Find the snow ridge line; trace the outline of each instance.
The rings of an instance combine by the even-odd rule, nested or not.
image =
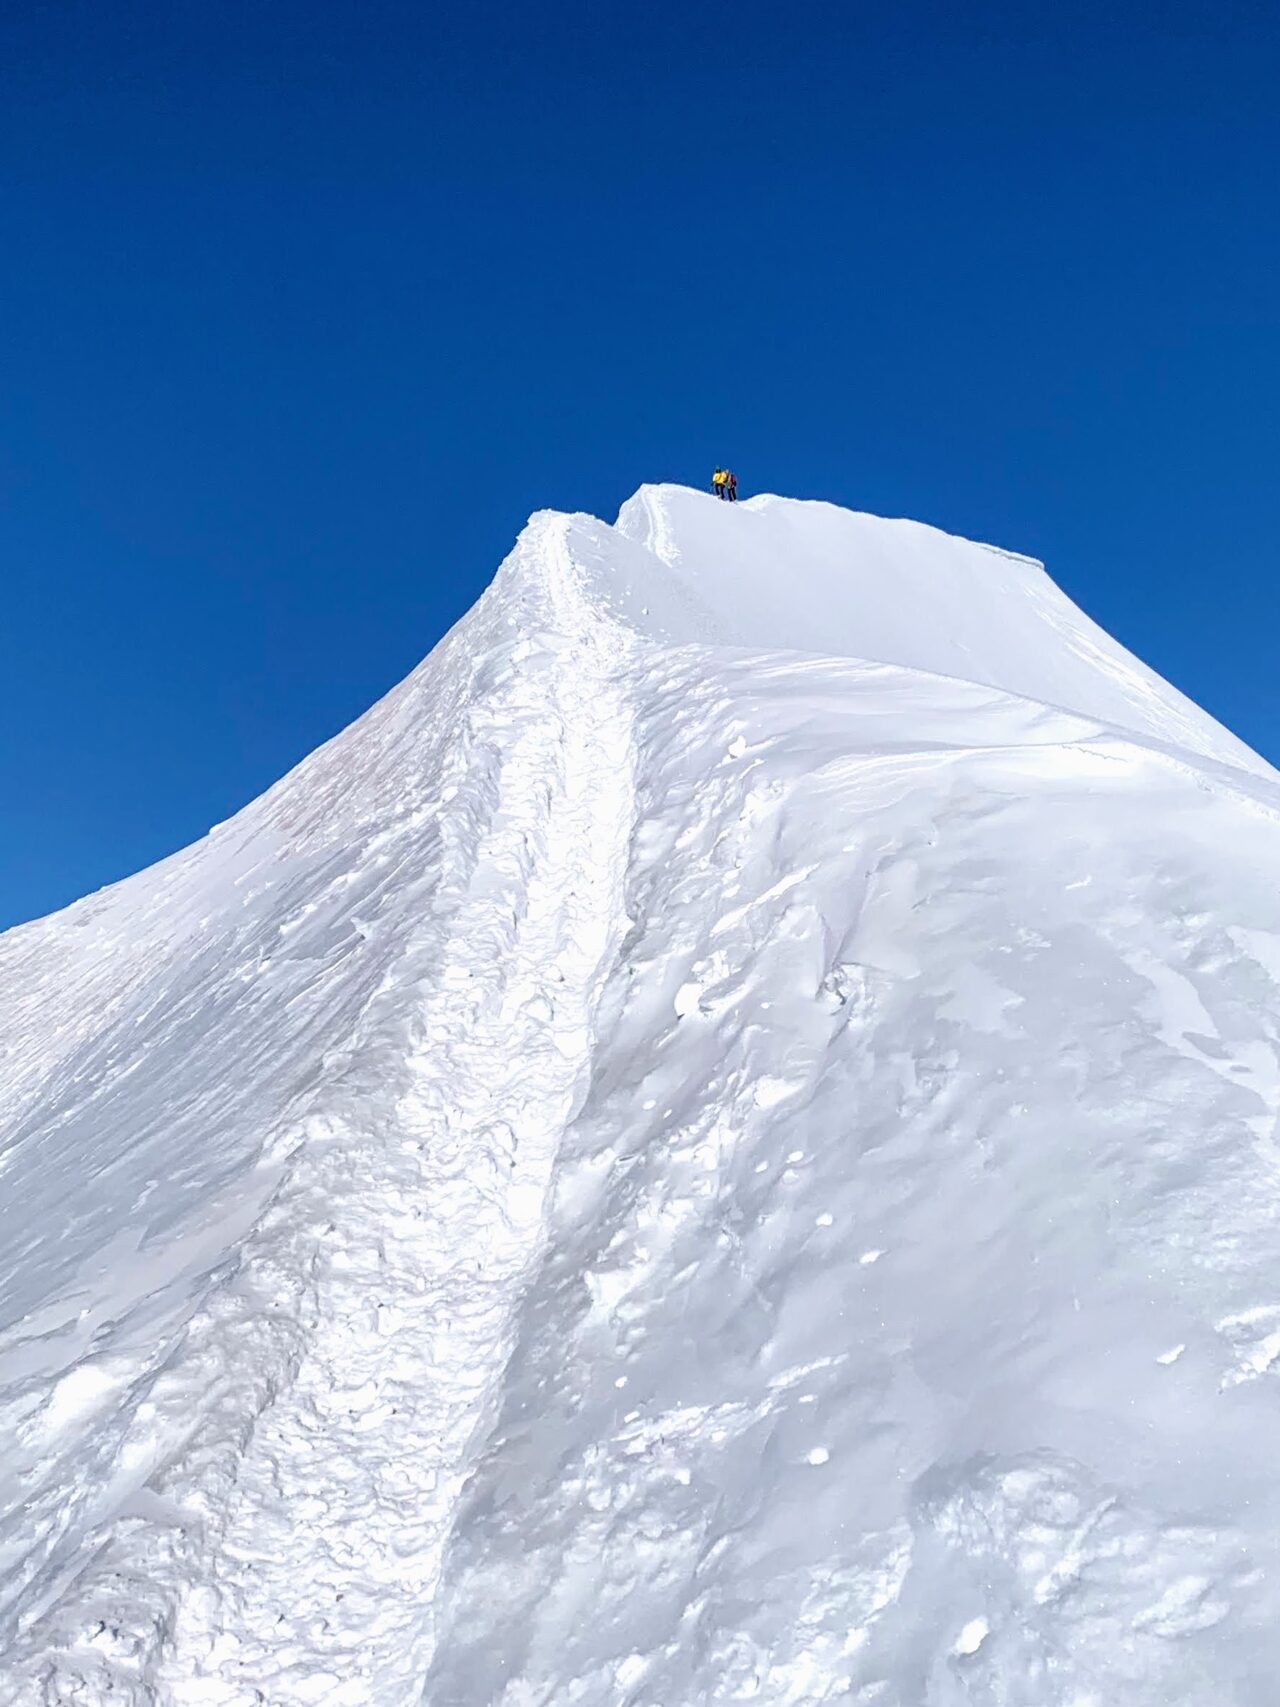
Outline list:
[[[417,1703],[434,1644],[430,1607],[461,1486],[488,1429],[522,1287],[541,1250],[543,1205],[562,1132],[585,1095],[596,1003],[626,926],[622,887],[634,802],[632,715],[618,677],[635,638],[583,601],[573,561],[570,517],[535,517],[504,573],[522,608],[521,638],[493,648],[453,762],[442,893],[367,1012],[338,1080],[325,1086],[281,1190],[246,1246],[238,1273],[207,1304],[152,1396],[157,1414],[214,1386],[220,1396],[181,1456],[151,1475],[134,1518],[106,1537],[100,1557],[32,1637],[44,1637],[12,1702],[176,1707],[181,1704]]]

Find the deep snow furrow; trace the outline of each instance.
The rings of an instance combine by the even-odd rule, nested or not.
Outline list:
[[[152,1479],[140,1521],[124,1527],[50,1620],[51,1633],[17,1701],[173,1703],[414,1701],[432,1652],[430,1604],[458,1491],[485,1429],[523,1279],[540,1246],[542,1206],[560,1135],[583,1096],[595,1002],[623,927],[622,876],[632,812],[631,724],[616,669],[627,638],[578,601],[563,519],[549,519],[524,545],[524,569],[540,594],[540,628],[496,660],[491,688],[474,706],[454,769],[450,824],[463,827],[431,914],[405,945],[338,1076],[317,1102],[285,1188],[251,1241],[235,1284],[217,1296],[153,1401],[167,1411],[185,1390],[221,1384],[227,1397],[180,1460]],[[237,1360],[269,1374],[238,1386]]]

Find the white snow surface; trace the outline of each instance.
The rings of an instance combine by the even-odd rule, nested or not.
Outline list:
[[[1101,631],[1030,560],[922,527],[769,496],[734,505],[665,485],[641,489],[612,527],[588,516],[535,515],[485,597],[403,685],[254,804],[182,855],[0,940],[0,1697],[6,1707],[691,1707],[873,1702],[879,1707],[1272,1707],[1280,1654],[1280,1147],[1280,777]]]

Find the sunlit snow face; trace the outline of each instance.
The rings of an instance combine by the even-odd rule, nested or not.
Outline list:
[[[1280,1511],[1263,1418],[1280,1332],[1274,1277],[1280,932],[1273,782],[1220,731],[1086,623],[1031,564],[920,529],[767,498],[730,508],[659,488],[634,499],[615,530],[585,518],[539,516],[480,606],[404,687],[205,844],[0,944],[7,1308],[0,1350],[14,1458],[0,1541],[15,1566],[0,1589],[11,1688],[105,1703],[125,1680],[153,1699],[491,1703],[1000,1702],[1147,1707],[1268,1699]]]

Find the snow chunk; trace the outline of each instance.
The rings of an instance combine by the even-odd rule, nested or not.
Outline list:
[[[990,1627],[986,1618],[979,1616],[967,1622],[961,1631],[954,1645],[953,1652],[960,1656],[971,1656],[978,1651],[988,1636]]]

